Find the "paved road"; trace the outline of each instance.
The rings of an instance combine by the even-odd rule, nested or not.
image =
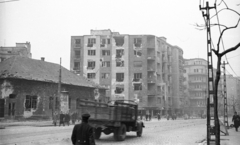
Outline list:
[[[135,132],[128,132],[127,136],[125,141],[119,142],[114,141],[112,134],[108,135],[102,134],[100,140],[97,140],[95,144],[100,145],[151,145],[198,145],[197,141],[201,140],[205,137],[206,131],[206,120],[200,119],[194,119],[192,120],[163,120],[159,121],[155,120],[146,122],[145,123],[146,128],[144,128],[142,137],[137,137]],[[0,145],[28,145],[32,144],[41,145],[64,145],[71,144],[70,138],[73,126],[71,124],[70,126],[60,127],[52,127],[54,126],[46,127],[37,127],[21,126],[9,127],[0,131]]]

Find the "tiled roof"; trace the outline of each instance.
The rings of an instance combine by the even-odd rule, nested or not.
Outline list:
[[[48,62],[40,60],[32,59],[23,57],[15,56],[10,58],[9,58],[0,63],[0,78],[13,78],[31,80],[41,81],[45,82],[49,82],[58,83],[59,81],[59,71],[60,65],[58,64]],[[85,78],[81,76],[79,76],[71,72],[65,68],[61,66],[61,82],[64,84],[74,85],[78,86],[91,87],[95,88],[96,86]]]

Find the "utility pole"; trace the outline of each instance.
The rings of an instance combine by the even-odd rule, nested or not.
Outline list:
[[[227,128],[228,129],[229,128],[228,119],[228,109],[227,100],[227,96],[226,81],[226,72],[225,65],[229,63],[225,63],[225,61],[223,61],[223,68],[222,66],[224,74],[224,80],[223,78],[224,82],[224,103],[223,101],[224,105],[224,124]]]
[[[217,95],[215,94],[214,93],[214,82],[213,69],[212,52],[212,48],[211,44],[212,42],[211,38],[210,23],[210,14],[209,10],[215,8],[216,10],[216,5],[215,3],[214,7],[210,7],[208,2],[206,2],[206,7],[201,7],[201,3],[199,6],[200,10],[202,10],[202,14],[204,18],[207,31],[207,55],[208,67],[207,65],[208,71],[208,89],[207,108],[207,145],[210,145],[210,143],[215,143],[216,145],[220,145],[220,129],[218,117],[217,112],[218,114],[217,107],[217,100],[216,96],[215,98],[213,97]],[[206,10],[206,13],[203,12],[203,10]],[[206,16],[206,21],[205,19]],[[215,140],[214,138],[215,135]]]

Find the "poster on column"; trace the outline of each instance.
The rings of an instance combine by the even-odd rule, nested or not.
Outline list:
[[[69,102],[68,104],[69,100],[68,92],[61,92],[60,99],[60,111],[64,112],[62,113],[67,113],[69,110],[69,105],[68,107]]]

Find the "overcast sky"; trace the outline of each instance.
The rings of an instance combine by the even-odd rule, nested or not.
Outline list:
[[[114,31],[120,32],[120,34],[148,34],[167,37],[167,42],[173,45],[176,45],[182,48],[184,52],[184,58],[207,58],[206,30],[200,31],[196,29],[195,24],[203,24],[204,22],[201,11],[199,9],[199,0],[20,0],[18,1],[0,3],[0,46],[15,46],[15,42],[31,42],[31,48],[33,59],[40,59],[40,57],[45,57],[46,61],[59,63],[59,58],[62,57],[62,65],[68,69],[70,68],[70,44],[71,36],[89,35],[91,29],[110,29]],[[223,38],[225,49],[236,45],[240,40],[240,25],[239,28],[226,32]],[[240,47],[239,49],[226,55],[230,64],[238,76],[240,76]],[[220,23],[230,26],[235,25],[239,17],[234,13],[225,11],[219,14]],[[228,6],[240,12],[240,7],[236,4],[240,4],[240,0],[226,0]],[[211,29],[215,48],[219,34],[218,26]],[[229,66],[225,67],[229,73],[236,76]],[[216,13],[215,8],[210,11],[211,15]],[[209,0],[211,7],[216,0]],[[216,24],[216,18],[211,21]],[[218,10],[224,6],[222,3]],[[221,46],[221,51],[224,49]],[[0,0],[2,2],[7,0]]]

